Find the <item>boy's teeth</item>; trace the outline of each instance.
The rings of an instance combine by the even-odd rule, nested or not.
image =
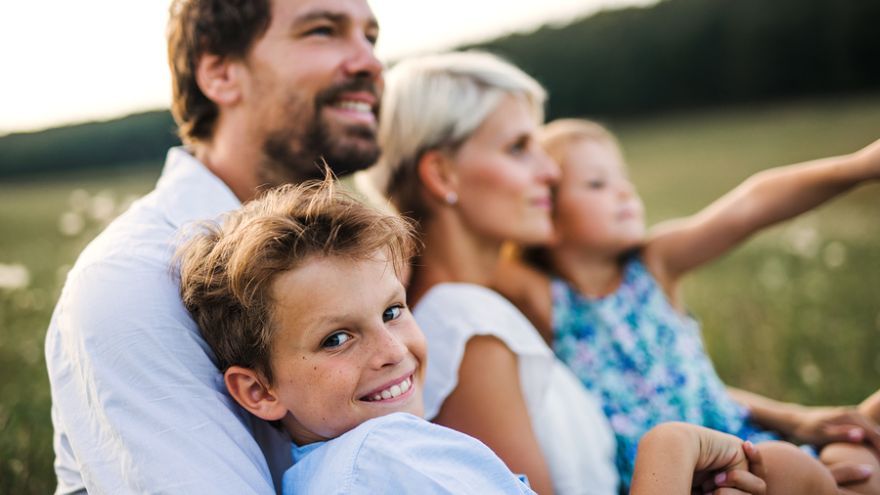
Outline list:
[[[408,391],[413,386],[409,377],[398,385],[394,385],[370,397],[370,400],[374,401],[387,400],[398,396]]]

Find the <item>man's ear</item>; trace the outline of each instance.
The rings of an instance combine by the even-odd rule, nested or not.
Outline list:
[[[441,203],[454,204],[449,198],[457,198],[458,186],[458,176],[451,160],[447,154],[439,150],[429,150],[422,155],[417,165],[417,173],[428,194]]]
[[[203,94],[218,106],[227,106],[237,103],[241,98],[241,72],[243,68],[241,63],[230,58],[211,54],[205,54],[199,59],[196,69],[196,81]]]
[[[231,396],[244,408],[256,416],[267,421],[281,420],[288,412],[272,389],[268,387],[265,380],[254,370],[238,366],[232,366],[224,373],[224,381]]]

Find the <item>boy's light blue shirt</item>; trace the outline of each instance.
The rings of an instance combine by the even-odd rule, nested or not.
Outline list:
[[[535,494],[523,482],[519,480],[489,448],[474,438],[406,413],[396,413],[367,421],[352,430],[333,440],[291,448],[295,464],[283,476],[283,495],[319,494],[323,495],[344,494]]]

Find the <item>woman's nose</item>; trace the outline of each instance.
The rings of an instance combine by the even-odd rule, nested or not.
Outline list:
[[[539,177],[545,182],[552,185],[558,183],[561,173],[558,163],[549,156],[543,149],[539,148],[536,155],[538,162]]]

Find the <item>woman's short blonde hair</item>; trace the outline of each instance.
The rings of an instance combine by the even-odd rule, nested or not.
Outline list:
[[[497,107],[504,97],[511,94],[524,97],[532,107],[536,121],[542,122],[546,92],[538,82],[518,68],[496,56],[483,52],[453,52],[409,59],[399,63],[386,74],[386,84],[380,117],[379,138],[383,153],[373,173],[374,182],[400,212],[416,220],[423,220],[428,213],[416,168],[423,154],[430,150],[440,149],[454,151],[473,134]]]

